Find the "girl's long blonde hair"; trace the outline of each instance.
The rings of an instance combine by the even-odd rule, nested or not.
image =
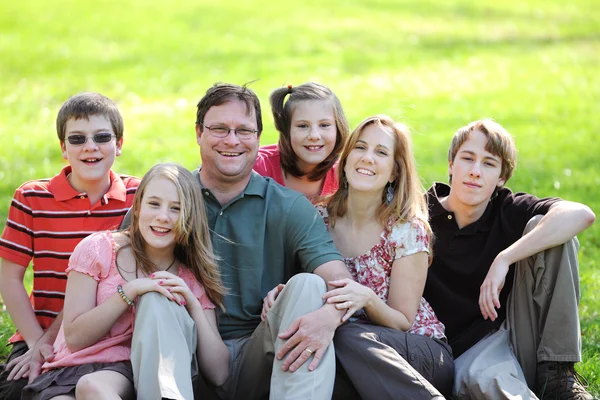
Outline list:
[[[200,185],[190,171],[175,163],[162,163],[154,166],[145,174],[137,190],[132,207],[132,221],[126,233],[129,237],[136,264],[147,275],[157,271],[157,267],[146,254],[145,249],[147,244],[140,231],[139,224],[139,215],[144,194],[149,182],[156,177],[162,177],[172,182],[177,189],[180,203],[180,214],[174,228],[176,239],[174,254],[177,260],[190,270],[198,281],[203,285],[210,300],[223,309],[223,297],[226,291],[221,281],[219,270],[213,250]]]
[[[391,184],[393,191],[393,198],[389,205],[386,202],[386,188],[381,191],[381,204],[376,211],[376,217],[381,226],[386,226],[390,218],[394,217],[400,222],[407,222],[415,218],[419,219],[424,225],[430,239],[432,234],[428,219],[428,208],[425,196],[425,190],[417,173],[410,135],[408,127],[395,121],[386,115],[377,115],[366,119],[359,124],[349,136],[341,153],[338,169],[338,177],[340,186],[336,193],[327,198],[323,201],[327,207],[331,226],[335,225],[336,219],[345,215],[347,211],[347,183],[344,170],[350,153],[354,148],[361,134],[365,128],[371,125],[375,125],[392,134],[395,140],[394,157],[394,171],[395,179]],[[432,240],[428,240],[431,253]]]

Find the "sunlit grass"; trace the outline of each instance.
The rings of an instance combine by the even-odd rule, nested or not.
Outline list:
[[[26,180],[55,175],[64,164],[54,129],[54,118],[61,104],[72,94],[85,90],[98,91],[118,101],[126,122],[124,153],[116,162],[115,170],[140,176],[156,162],[171,160],[193,169],[200,161],[194,134],[195,104],[210,85],[218,80],[240,84],[257,79],[251,86],[262,100],[265,125],[262,144],[277,141],[266,99],[273,88],[315,80],[331,87],[338,95],[353,126],[369,115],[385,113],[406,123],[412,128],[418,165],[424,184],[446,179],[446,151],[451,134],[466,122],[483,117],[493,117],[513,133],[519,150],[519,167],[508,185],[514,190],[583,202],[599,213],[600,199],[597,188],[600,183],[599,109],[600,99],[600,15],[593,0],[567,2],[534,0],[489,3],[458,0],[444,2],[403,0],[275,2],[141,1],[102,0],[92,3],[61,0],[53,2],[29,1],[0,3],[0,224],[4,224],[14,188]],[[581,235],[581,312],[584,360],[580,368],[596,393],[600,393],[600,293],[600,229],[598,223]],[[1,319],[3,340],[13,330]]]

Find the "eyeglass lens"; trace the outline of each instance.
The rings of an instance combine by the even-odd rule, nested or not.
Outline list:
[[[111,141],[114,135],[109,133],[97,133],[92,136],[93,141],[97,144],[107,143]],[[77,135],[72,135],[67,137],[68,142],[72,145],[82,145],[87,142],[88,137],[80,134],[75,134]]]

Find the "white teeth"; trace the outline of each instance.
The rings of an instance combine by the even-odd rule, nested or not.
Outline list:
[[[318,150],[323,146],[305,146],[310,150]]]
[[[236,153],[224,152],[220,152],[221,155],[228,156],[237,156],[241,154],[242,153]]]
[[[96,158],[92,158],[94,159],[86,159],[82,161],[89,162],[96,162],[100,160]]]
[[[165,233],[170,231],[170,229],[163,228],[157,227],[152,227],[153,230],[160,233]]]
[[[357,170],[358,174],[359,173],[371,176],[373,176],[376,174],[373,172],[365,169],[359,168]]]

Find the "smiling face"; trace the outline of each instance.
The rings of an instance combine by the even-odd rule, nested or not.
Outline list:
[[[457,201],[464,206],[471,207],[477,207],[486,206],[496,187],[501,187],[505,181],[501,178],[502,164],[500,157],[491,153],[486,150],[486,146],[488,142],[488,137],[483,133],[476,130],[471,133],[468,139],[462,144],[458,150],[454,160],[449,163],[449,173],[452,177],[451,182],[451,189],[449,201]]]
[[[290,140],[292,148],[298,158],[297,162],[299,169],[305,173],[309,172],[316,166],[325,160],[331,153],[335,147],[337,132],[335,118],[330,102],[317,100],[312,100],[308,101],[301,101],[294,105],[291,121],[290,132]]]
[[[139,230],[145,242],[147,247],[155,251],[161,250],[174,251],[176,241],[175,229],[180,213],[180,198],[175,184],[170,180],[160,176],[156,176],[149,181],[144,191],[139,212]]]
[[[97,144],[92,138],[93,134],[104,133],[114,134],[112,126],[110,122],[106,117],[99,115],[92,115],[85,119],[69,119],[66,123],[65,141],[60,144],[64,159],[68,160],[72,168],[69,178],[70,184],[77,190],[87,192],[91,185],[108,184],[109,172],[114,162],[115,158],[121,154],[123,139],[116,140],[114,137],[110,142]],[[87,139],[83,145],[71,145],[66,138],[73,135],[85,135]]]
[[[240,140],[238,136],[231,131],[225,138],[219,138],[212,135],[208,129],[196,125],[197,142],[200,146],[202,163],[201,175],[202,183],[209,188],[218,185],[243,183],[249,180],[254,163],[256,159],[259,145],[259,140],[256,134],[252,135],[244,140]],[[213,106],[206,112],[203,122],[205,127],[225,126],[231,128],[246,128],[257,131],[257,119],[254,110],[247,110],[245,103],[236,99],[218,106]]]
[[[395,136],[384,127],[372,123],[364,128],[360,134],[354,146],[345,161],[344,171],[349,185],[349,189],[364,192],[372,192],[380,196],[388,182],[393,182],[395,178],[395,173],[394,169],[395,163],[394,158]]]

